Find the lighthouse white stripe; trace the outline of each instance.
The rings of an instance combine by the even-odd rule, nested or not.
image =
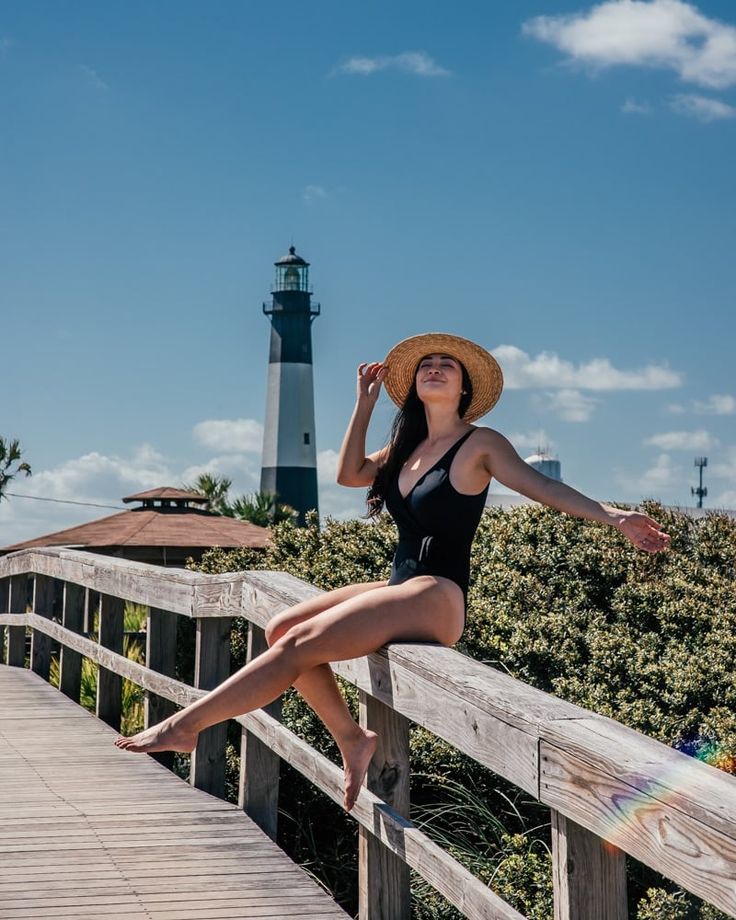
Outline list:
[[[316,457],[313,388],[313,371],[311,363],[269,363],[268,370],[266,408],[262,463],[263,467],[287,466],[316,468]],[[310,442],[305,445],[305,434]]]

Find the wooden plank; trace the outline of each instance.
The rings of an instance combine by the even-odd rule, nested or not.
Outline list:
[[[79,652],[62,644],[60,650],[60,691],[75,702],[79,703],[81,688],[81,677],[82,657]],[[84,587],[65,581],[63,595],[62,624],[65,629],[81,634],[84,628],[84,622],[86,598],[86,592]]]
[[[32,671],[46,681],[49,680],[51,654],[51,641],[49,636],[40,631],[33,630],[31,641],[30,666]],[[33,611],[35,615],[48,619],[52,619],[56,583],[54,579],[41,575],[36,575],[34,579],[33,592]]]
[[[4,614],[9,612],[10,586],[10,579],[7,577],[0,577],[0,615]],[[0,663],[6,662],[6,629],[0,624]]]
[[[380,839],[383,844],[403,859],[467,917],[473,920],[526,920],[523,916],[499,897],[406,819],[397,813],[364,786],[350,814],[360,825]],[[338,803],[343,803],[343,771],[263,711],[258,710],[236,718],[237,722],[247,727],[328,796]]]
[[[315,883],[263,834],[240,809],[189,787],[150,758],[127,754],[111,745],[115,732],[41,681],[33,672],[2,666],[0,670],[0,711],[10,695],[21,718],[4,722],[0,743],[0,866],[0,915],[13,917],[130,918],[159,916],[239,918],[243,916],[337,918],[346,916]],[[51,709],[83,716],[70,721],[49,715]],[[46,796],[47,805],[24,805],[23,797],[31,804]],[[74,743],[68,744],[70,723]]]
[[[561,723],[551,722],[543,727],[542,738],[587,761],[592,767],[642,791],[652,798],[696,819],[703,824],[731,837],[736,837],[736,777],[702,762],[608,718],[590,712],[584,719]]]
[[[359,704],[359,716],[361,727],[378,732],[378,744],[365,778],[365,785],[399,815],[408,820],[410,808],[409,720],[361,690]],[[368,829],[361,826],[359,830],[359,914],[362,920],[410,920],[411,910],[409,867],[401,856],[387,847]]]
[[[628,916],[625,865],[625,854],[556,811],[551,809],[553,886],[554,890],[554,920],[627,920]]]
[[[277,839],[280,768],[281,761],[278,755],[274,752],[256,736],[243,729],[241,735],[241,750],[239,784],[239,805],[272,840]],[[247,657],[248,663],[268,649],[264,630],[254,624],[250,624],[248,636]],[[280,697],[263,709],[276,720],[280,722],[282,705]]]
[[[192,616],[193,587],[203,576],[180,569],[168,568],[76,550],[48,547],[19,551],[0,558],[0,576],[32,572],[72,582],[103,594],[113,595],[137,603],[169,610],[188,616]],[[230,576],[237,579],[241,576]]]
[[[97,717],[101,719],[116,730],[120,729],[122,698],[122,680],[120,675],[100,665],[98,673],[96,708]],[[99,637],[100,646],[119,654],[123,648],[124,612],[124,601],[119,597],[106,594],[102,594],[100,598]]]
[[[679,811],[651,794],[601,770],[575,754],[541,741],[542,770],[541,798],[547,804],[570,817],[573,821],[666,876],[697,896],[723,910],[730,916],[736,916],[736,841],[733,830],[728,836]],[[697,789],[697,777],[703,764],[693,760],[691,781]]]
[[[175,613],[157,608],[149,608],[147,617],[146,640],[146,665],[149,669],[173,678],[176,670],[177,634],[178,621]],[[164,720],[176,711],[176,704],[165,698],[146,690],[144,705],[144,726],[147,728]],[[153,753],[154,759],[173,770],[175,756],[172,751]]]
[[[198,619],[197,624],[195,656],[195,685],[198,689],[211,690],[228,678],[230,670],[230,634],[231,620],[227,618],[213,619]],[[199,733],[197,745],[191,756],[190,782],[197,788],[222,798],[225,794],[225,746],[227,731],[227,723],[219,723]]]

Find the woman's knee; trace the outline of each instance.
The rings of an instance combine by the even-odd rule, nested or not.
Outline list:
[[[269,621],[264,630],[267,644],[270,647],[284,635],[288,631],[289,627],[282,617],[282,614],[278,614]]]

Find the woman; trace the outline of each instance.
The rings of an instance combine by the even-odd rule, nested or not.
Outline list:
[[[392,641],[434,641],[450,647],[460,638],[464,628],[471,542],[483,510],[491,478],[544,504],[576,516],[610,524],[624,533],[636,546],[651,553],[668,548],[669,538],[654,519],[636,512],[619,510],[592,500],[564,484],[545,477],[524,462],[501,433],[469,424],[490,410],[500,396],[503,375],[494,358],[482,347],[457,336],[434,333],[411,337],[394,346],[385,361],[359,365],[357,401],[339,455],[337,481],[344,486],[369,487],[368,499],[373,515],[385,504],[399,527],[399,541],[389,580],[349,585],[298,604],[273,617],[265,631],[270,648],[200,700],[142,733],[115,741],[120,748],[140,753],[164,750],[192,751],[199,732],[210,725],[266,705],[293,684],[326,724],[342,752],[345,774],[344,808],[352,809],[376,746],[377,735],[355,724],[327,662],[363,656]],[[365,441],[370,418],[383,382],[399,408],[388,446],[366,456]]]

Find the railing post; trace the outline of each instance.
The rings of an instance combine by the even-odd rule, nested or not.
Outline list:
[[[231,617],[212,617],[196,619],[195,676],[195,687],[207,690],[213,689],[229,676],[230,662],[230,635]],[[196,749],[192,753],[190,773],[190,784],[223,799],[225,794],[225,748],[227,733],[227,721],[213,726],[200,733]]]
[[[76,702],[80,702],[82,657],[80,653],[62,644],[60,650],[60,680],[59,687],[60,691]],[[84,588],[76,584],[64,582],[63,592],[62,626],[77,633],[83,633],[86,597],[86,592]]]
[[[360,690],[359,718],[361,726],[377,732],[379,737],[376,752],[369,766],[366,779],[367,787],[404,817],[409,817],[410,801],[409,738],[409,720],[365,692]],[[361,826],[359,832],[359,920],[409,920],[411,904],[409,867],[403,860],[389,850],[371,833]],[[380,822],[380,815],[375,815],[375,820]]]
[[[0,613],[4,614],[10,612],[9,606],[10,594],[10,581],[9,577],[2,577],[0,580]],[[0,663],[4,663],[5,659],[6,627],[2,626],[0,629]]]
[[[553,882],[554,890],[554,920],[628,920],[625,866],[625,853],[574,822],[556,810],[551,809]]]
[[[271,839],[276,840],[279,792],[280,757],[254,735],[242,728],[239,789],[239,805]],[[248,663],[268,649],[264,629],[251,623],[249,627],[247,653]],[[282,698],[278,699],[264,707],[264,711],[276,719],[281,720]]]
[[[170,677],[175,677],[178,621],[176,614],[166,610],[151,607],[148,611],[146,633],[146,667]],[[173,702],[146,690],[144,705],[144,726],[147,728],[162,721],[174,713],[177,707]],[[174,763],[174,753],[167,751],[152,754],[152,757],[172,770]]]
[[[86,589],[86,599],[84,613],[84,624],[83,629],[84,633],[88,635],[95,631],[95,613],[100,603],[101,595],[92,589]]]
[[[53,577],[36,574],[34,578],[33,599],[32,609],[35,614],[52,620],[56,585]],[[47,681],[49,680],[51,652],[51,637],[38,630],[32,630],[31,644],[30,665],[32,671]]]
[[[26,631],[26,626],[9,626],[8,631],[8,648],[7,665],[12,666],[25,667]],[[16,575],[10,577],[10,590],[9,613],[26,613],[28,597],[28,575]]]
[[[122,653],[123,647],[124,617],[124,602],[121,598],[101,593],[100,598],[99,627],[99,645],[118,653]],[[96,711],[98,717],[119,731],[120,727],[122,700],[122,677],[100,665],[98,672]]]

